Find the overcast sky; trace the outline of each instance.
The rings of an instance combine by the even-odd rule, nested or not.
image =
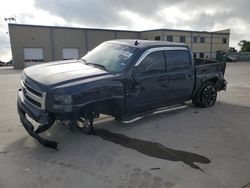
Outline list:
[[[231,28],[230,42],[230,46],[239,48],[237,44],[241,39],[250,40],[250,15],[249,11],[250,5],[250,0],[207,0],[205,1],[199,0],[113,0],[27,0],[10,0],[1,2],[0,11],[0,60],[8,61],[11,57],[9,40],[7,22],[3,19],[6,17],[16,17],[17,23],[22,24],[54,25],[61,26],[93,27],[98,28],[124,29],[133,30],[142,30],[162,28],[177,29],[185,29],[207,31],[212,31]]]

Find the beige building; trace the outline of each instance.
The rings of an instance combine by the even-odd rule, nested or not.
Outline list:
[[[162,29],[142,31],[113,30],[103,29],[76,28],[70,27],[44,26],[16,24],[9,24],[9,30],[12,54],[15,63],[13,68],[20,69],[35,64],[58,60],[80,58],[85,54],[103,41],[115,39],[135,39],[158,40],[162,40],[185,43],[191,47],[194,56],[202,58],[215,58],[218,51],[228,52],[229,42],[230,30],[225,30],[212,32]]]

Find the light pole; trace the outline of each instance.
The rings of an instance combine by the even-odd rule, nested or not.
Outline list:
[[[5,17],[4,19],[8,24],[14,22],[16,23],[16,16],[14,17]],[[11,53],[11,60],[9,60],[13,62],[12,51]],[[9,34],[8,30],[6,33],[7,34]],[[9,44],[10,46],[10,42],[9,40]],[[10,37],[10,36],[9,35],[9,37]]]
[[[15,22],[16,24],[16,18],[12,17],[7,17],[9,18],[4,18],[5,21],[11,23],[11,22]]]
[[[15,22],[16,24],[16,16],[14,17],[5,17],[4,20],[9,23]],[[5,33],[8,34],[8,32]]]

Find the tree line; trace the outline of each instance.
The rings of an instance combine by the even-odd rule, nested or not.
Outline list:
[[[238,44],[240,47],[240,52],[250,52],[250,41],[245,40],[241,40]],[[229,52],[237,52],[237,50],[233,47],[229,47]]]

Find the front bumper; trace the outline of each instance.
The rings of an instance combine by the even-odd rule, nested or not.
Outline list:
[[[43,110],[39,108],[34,105],[24,97],[23,91],[24,90],[20,89],[18,91],[18,101],[17,99],[18,104],[22,110],[26,113],[33,119],[37,122],[43,124],[48,124],[48,123],[50,119],[48,113],[47,113]]]
[[[56,142],[48,140],[45,139],[40,136],[39,133],[43,132],[50,128],[54,123],[54,122],[44,111],[37,108],[31,104],[27,101],[26,101],[22,91],[21,88],[18,92],[17,108],[19,116],[20,116],[20,120],[26,130],[29,134],[31,136],[36,139],[39,143],[46,147],[52,148],[53,149],[57,149],[58,144]],[[39,126],[35,131],[34,128],[34,127],[30,121],[26,118],[26,114],[33,119],[43,125]]]

